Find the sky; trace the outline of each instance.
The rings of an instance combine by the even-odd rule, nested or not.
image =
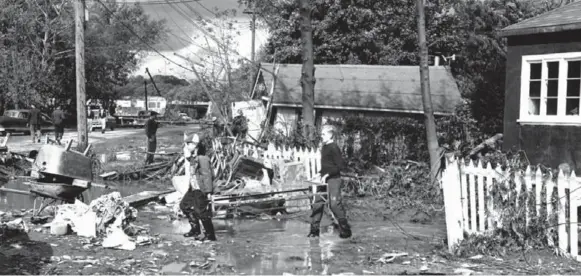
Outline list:
[[[173,4],[169,4],[164,0],[123,0],[131,3],[140,2],[145,11],[151,18],[156,20],[165,19],[169,34],[165,39],[153,47],[164,56],[158,54],[153,51],[149,52],[133,75],[145,75],[145,67],[153,74],[174,75],[181,78],[190,79],[195,79],[195,73],[181,67],[190,68],[189,63],[173,53],[177,53],[193,60],[199,60],[200,52],[200,45],[206,46],[206,41],[197,28],[190,21],[196,21],[197,13],[208,19],[215,19],[214,12],[229,9],[236,9],[236,16],[232,19],[236,21],[235,28],[241,35],[234,34],[236,43],[235,51],[246,58],[251,58],[251,31],[250,26],[251,16],[243,13],[244,7],[240,6],[236,0],[168,0]],[[266,30],[256,29],[256,52],[265,43],[268,37]]]

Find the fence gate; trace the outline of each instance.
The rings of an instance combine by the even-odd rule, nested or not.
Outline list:
[[[514,198],[524,197],[520,207],[518,199],[514,202],[517,208],[525,208],[526,214],[526,225],[530,222],[532,216],[539,216],[546,211],[547,219],[557,216],[557,223],[551,229],[556,232],[558,247],[563,253],[568,253],[579,261],[578,242],[577,208],[580,204],[581,190],[581,185],[574,172],[570,175],[565,175],[561,169],[556,179],[551,173],[543,174],[539,168],[534,173],[529,166],[525,171],[512,172],[508,170],[503,170],[497,165],[494,170],[492,164],[488,163],[484,166],[480,161],[476,164],[471,161],[453,158],[447,160],[446,170],[442,173],[442,185],[444,197],[448,244],[449,251],[464,238],[464,233],[471,234],[483,234],[502,226],[498,215],[503,211],[495,208],[491,191],[498,190],[499,185],[509,185],[510,180],[514,181],[516,189],[507,191],[511,193],[517,193]],[[545,202],[548,204],[542,204],[542,196],[546,197]],[[554,195],[556,195],[557,202],[553,201]],[[520,191],[528,191],[522,195]],[[545,188],[546,193],[542,193]]]

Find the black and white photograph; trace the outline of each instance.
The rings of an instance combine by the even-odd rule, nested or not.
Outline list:
[[[547,275],[581,275],[581,112],[581,0],[0,0],[0,275]]]

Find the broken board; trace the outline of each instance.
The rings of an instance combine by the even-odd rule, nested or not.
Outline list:
[[[130,206],[135,207],[141,206],[148,203],[152,201],[155,201],[161,199],[161,197],[170,193],[175,192],[175,189],[169,189],[171,190],[159,191],[144,191],[139,193],[124,197],[123,200],[127,202]]]

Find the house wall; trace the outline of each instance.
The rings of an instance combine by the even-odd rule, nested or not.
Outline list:
[[[348,110],[316,109],[316,125],[324,125],[330,120],[339,120],[348,116],[359,116],[380,118],[381,117],[402,117],[421,118],[422,114],[388,112],[370,111]],[[297,119],[301,111],[301,109],[297,107],[276,107],[276,112],[274,124],[274,128],[284,134],[289,135],[296,125]]]
[[[541,164],[555,168],[560,164],[564,162],[570,163],[578,173],[581,172],[581,146],[579,142],[581,135],[581,126],[547,126],[521,125],[517,123],[519,117],[520,103],[522,56],[544,54],[572,52],[581,52],[581,31],[570,31],[548,34],[508,37],[508,43],[505,90],[504,129],[503,150],[524,150],[532,164]]]

